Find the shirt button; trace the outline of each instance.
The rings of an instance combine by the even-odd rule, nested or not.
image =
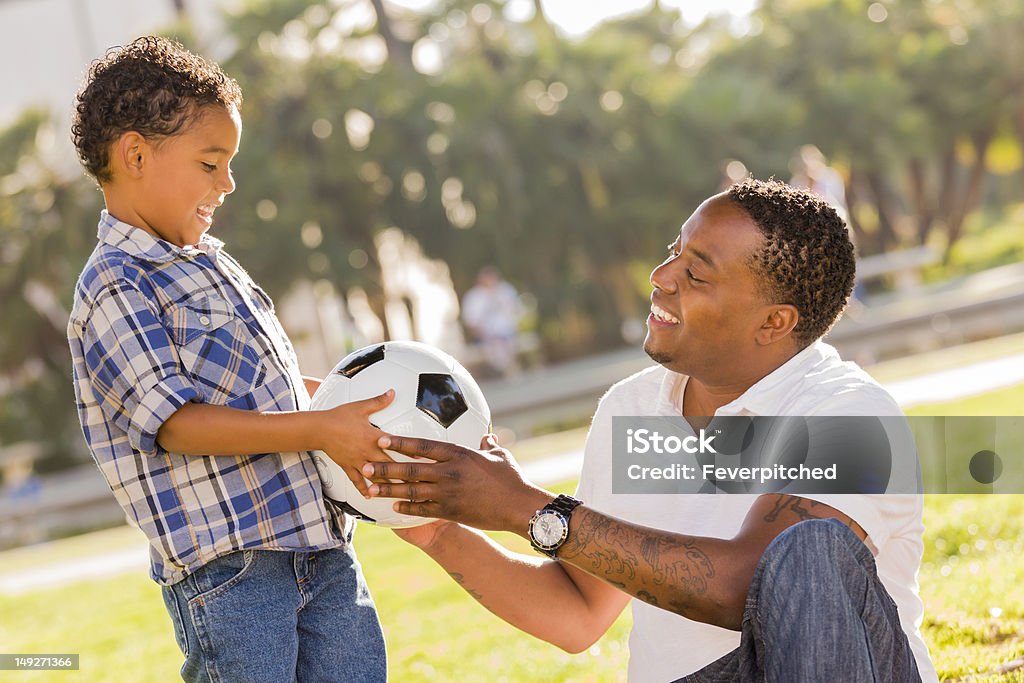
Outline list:
[[[199,321],[203,326],[207,326],[211,323],[209,317],[205,316],[201,316],[199,317]]]

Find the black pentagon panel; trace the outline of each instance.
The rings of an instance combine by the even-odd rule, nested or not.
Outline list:
[[[419,376],[416,407],[434,419],[446,429],[468,410],[461,389],[453,377],[448,374],[442,374],[424,373]]]
[[[350,379],[366,368],[384,359],[384,344],[378,346],[365,348],[350,354],[346,359],[347,361],[342,368],[336,372]]]

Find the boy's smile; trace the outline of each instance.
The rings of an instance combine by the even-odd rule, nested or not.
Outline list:
[[[105,192],[109,211],[119,219],[142,229],[159,238],[181,247],[196,244],[212,224],[215,210],[235,188],[229,164],[238,149],[241,131],[241,121],[237,109],[208,106],[179,133],[164,139],[145,139],[138,135],[136,144],[127,143],[130,151],[124,155],[126,177],[114,180],[124,191]]]

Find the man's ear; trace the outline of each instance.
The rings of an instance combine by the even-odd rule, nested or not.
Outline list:
[[[111,153],[111,170],[115,172],[120,171],[130,178],[137,178],[141,177],[149,159],[152,149],[143,136],[135,131],[129,131],[124,133],[113,143]]]
[[[766,313],[761,326],[756,333],[756,339],[759,344],[765,346],[776,342],[788,336],[797,325],[801,317],[795,306],[787,304],[774,304],[766,308]]]

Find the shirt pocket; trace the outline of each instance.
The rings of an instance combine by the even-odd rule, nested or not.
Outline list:
[[[207,403],[221,404],[250,392],[265,381],[267,373],[265,365],[257,347],[255,339],[227,301],[212,296],[191,299],[169,308],[165,314],[165,325],[177,346],[183,367]]]

